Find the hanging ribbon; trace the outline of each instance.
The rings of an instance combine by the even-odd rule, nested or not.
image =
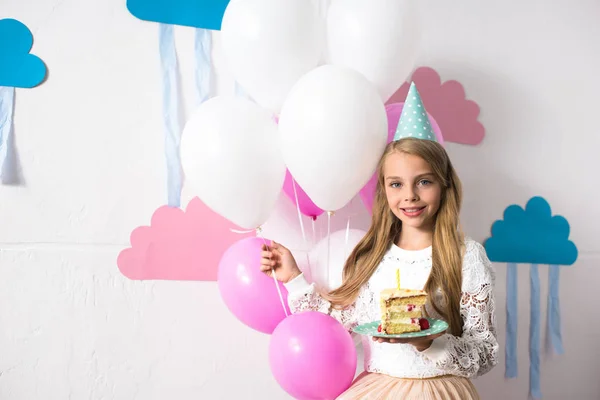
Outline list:
[[[547,310],[547,332],[550,343],[553,349],[556,354],[562,354],[564,353],[561,330],[561,321],[559,295],[559,265],[550,265],[549,270],[549,286]]]
[[[516,378],[518,373],[517,354],[517,336],[518,314],[518,297],[517,274],[517,265],[514,263],[508,263],[507,268],[506,318],[506,337],[505,358],[506,362],[505,367],[505,378]]]
[[[540,379],[540,306],[540,290],[539,269],[537,264],[531,264],[530,269],[530,329],[529,345],[530,365],[530,396],[535,399],[541,398]]]
[[[195,31],[195,45],[194,49],[195,57],[195,76],[197,105],[201,104],[209,98],[211,94],[212,84],[212,66],[211,62],[212,42],[211,32],[209,30],[197,28]]]
[[[5,178],[3,174],[7,173],[5,164],[8,158],[9,160],[8,147],[13,125],[14,103],[15,91],[14,87],[0,87],[0,182],[4,182]]]
[[[161,61],[163,84],[163,121],[165,133],[165,152],[167,168],[167,179],[168,205],[174,207],[179,207],[181,202],[182,175],[179,151],[181,132],[179,98],[178,65],[174,38],[173,25],[159,24],[159,46]]]

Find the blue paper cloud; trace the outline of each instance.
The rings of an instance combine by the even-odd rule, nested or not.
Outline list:
[[[578,251],[574,243],[568,239],[570,230],[567,220],[561,216],[552,216],[550,205],[543,197],[533,197],[528,202],[525,209],[517,205],[511,205],[504,210],[504,219],[495,221],[491,229],[492,236],[485,241],[485,249],[490,260],[498,262],[561,265],[572,265],[578,257]]]
[[[220,30],[223,16],[229,0],[127,0],[127,7],[134,16],[140,19],[148,21],[169,24],[216,30]]]
[[[0,86],[12,87],[31,88],[41,83],[44,79],[46,75],[46,67],[41,59],[36,56],[29,53],[33,44],[33,36],[27,27],[22,23],[14,19],[2,19],[0,22]]]

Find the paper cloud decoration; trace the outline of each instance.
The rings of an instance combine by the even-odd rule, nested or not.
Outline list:
[[[471,145],[477,145],[482,141],[485,135],[485,130],[483,126],[478,120],[480,109],[476,102],[467,99],[463,86],[457,80],[452,80],[442,83],[439,75],[434,69],[427,67],[420,67],[413,74],[409,82],[413,81],[418,89],[425,107],[435,119],[443,133],[445,141]],[[407,96],[410,86],[407,81],[400,88],[385,104],[403,102]]]
[[[492,262],[507,262],[505,373],[505,378],[516,378],[518,373],[518,355],[517,344],[519,300],[517,264],[530,264],[530,276],[529,280],[530,290],[529,354],[530,360],[529,386],[530,397],[536,399],[541,398],[540,362],[541,310],[539,268],[540,264],[548,264],[549,283],[547,309],[547,333],[551,346],[557,354],[563,354],[559,293],[559,265],[571,265],[576,261],[578,252],[576,246],[569,239],[570,228],[566,219],[561,216],[552,216],[550,205],[543,197],[533,197],[527,203],[524,209],[517,205],[511,205],[505,209],[503,219],[493,223],[491,231],[492,236],[484,242],[488,257]]]
[[[127,7],[131,14],[140,19],[148,21],[174,25],[178,25],[215,30],[220,30],[223,16],[229,0],[127,0]]]
[[[216,281],[220,259],[226,250],[235,242],[251,235],[235,233],[229,229],[234,227],[226,220],[206,207],[198,198],[194,198],[189,203],[185,212],[177,207],[164,206],[157,209],[152,217],[150,226],[140,226],[131,233],[131,247],[122,251],[118,256],[117,263],[122,274],[133,280],[170,280],[193,281]]]
[[[485,243],[485,248],[490,260],[499,262],[559,265],[571,265],[576,261],[578,253],[576,246],[569,238],[570,227],[566,219],[560,215],[552,216],[550,205],[543,197],[532,197],[524,209],[517,205],[511,205],[504,210],[504,219],[494,222],[491,231],[492,235]]]
[[[26,88],[31,88],[40,84],[44,79],[46,75],[46,67],[41,59],[36,56],[29,53],[33,44],[33,37],[29,29],[22,23],[14,19],[2,19],[0,22],[0,86]]]

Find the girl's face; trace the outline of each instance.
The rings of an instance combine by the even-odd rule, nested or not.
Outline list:
[[[383,167],[385,191],[389,206],[392,211],[401,221],[404,227],[410,227],[421,230],[433,230],[436,214],[440,206],[442,191],[441,183],[436,178],[428,163],[418,156],[404,153],[394,152],[387,157]]]

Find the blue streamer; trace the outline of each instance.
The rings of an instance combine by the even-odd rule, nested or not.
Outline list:
[[[559,299],[559,275],[560,267],[557,265],[550,265],[549,272],[549,283],[547,324],[547,331],[550,339],[550,343],[556,354],[563,354],[564,350],[562,341],[561,326],[560,304]]]
[[[209,98],[211,94],[212,82],[211,54],[212,48],[212,38],[210,30],[197,28],[195,31],[195,79],[197,100],[197,104],[200,105]]]
[[[8,152],[9,140],[12,130],[13,125],[14,103],[15,91],[14,87],[0,87],[0,182],[4,181],[5,176],[2,174],[6,173],[5,163],[9,156]]]
[[[529,340],[530,370],[530,396],[536,399],[541,398],[540,379],[540,298],[540,290],[539,269],[537,264],[531,264],[530,269],[530,292],[531,298],[530,303],[530,336]]]
[[[165,152],[167,168],[168,205],[174,207],[179,207],[181,202],[182,175],[179,150],[181,133],[179,98],[178,65],[174,38],[173,25],[159,24],[159,47],[160,51],[163,83],[163,115],[165,134]]]
[[[514,263],[508,263],[507,268],[506,318],[506,336],[505,359],[506,363],[505,368],[505,378],[516,378],[518,373],[517,352],[517,338],[518,316],[518,297],[517,274],[517,265]]]

